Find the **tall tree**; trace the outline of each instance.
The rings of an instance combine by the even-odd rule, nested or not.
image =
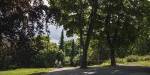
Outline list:
[[[50,0],[50,2],[53,2],[55,7],[57,7],[61,9],[62,13],[61,22],[63,26],[64,24],[64,27],[67,31],[67,35],[72,35],[72,33],[74,33],[80,36],[80,46],[83,51],[82,57],[81,60],[81,68],[86,68],[87,66],[87,53],[91,37],[92,37],[92,33],[94,28],[94,20],[95,22],[98,6],[98,0],[93,0],[95,1],[91,0],[87,1],[88,0],[77,0],[67,1],[69,0],[58,1]]]
[[[59,49],[61,53],[62,51],[63,55],[65,55],[64,46],[64,31],[62,29],[60,40],[59,45]],[[57,61],[61,61],[61,65],[62,65],[66,64],[64,62],[64,57],[63,57],[59,60]]]
[[[62,29],[60,40],[59,45],[59,49],[63,51],[64,51],[64,31]]]
[[[103,38],[105,39],[105,43],[106,43],[110,50],[110,53],[111,65],[114,66],[116,65],[115,56],[116,54],[116,50],[122,47],[123,47],[127,48],[130,45],[135,42],[136,39],[139,35],[140,26],[141,26],[139,22],[140,22],[140,18],[144,17],[143,16],[142,12],[143,13],[142,9],[143,7],[143,2],[145,1],[136,0],[138,1],[122,0],[106,0],[101,0],[101,5],[100,9],[101,11],[99,12],[101,19],[99,19],[102,26],[103,27],[96,27],[100,29],[99,30],[103,30],[100,32],[104,33],[103,36],[104,34]]]
[[[75,48],[74,39],[72,42],[72,47],[70,60],[70,65],[73,66],[74,66],[74,61],[73,60],[75,56]]]
[[[53,8],[48,8],[47,6],[43,5],[43,1],[41,0],[7,0],[9,1],[4,0],[0,0],[0,44],[1,42],[0,47],[5,47],[8,45],[10,46],[6,48],[10,51],[5,51],[9,53],[10,54],[4,55],[5,57],[10,56],[16,61],[17,60],[18,64],[29,64],[29,58],[34,55],[34,50],[32,50],[32,45],[31,47],[32,39],[35,35],[43,35],[44,31],[44,27],[46,27],[47,23],[49,23],[50,18],[53,17],[54,19],[57,10],[51,9]],[[7,42],[6,44],[4,41],[5,39]],[[15,58],[16,56],[17,58],[16,60]],[[44,18],[42,17],[45,16]],[[1,54],[3,54],[2,52]]]
[[[94,31],[94,34],[98,35],[97,37],[101,37],[96,39],[100,39],[104,40],[105,43],[110,50],[110,53],[111,65],[114,66],[116,65],[115,56],[115,50],[119,49],[121,47],[127,47],[135,41],[139,34],[140,18],[141,18],[143,14],[142,10],[143,2],[148,0],[141,1],[139,0],[114,0],[70,0],[72,1],[65,0],[61,1],[57,0],[50,0],[50,2],[52,2],[54,6],[59,8],[61,11],[61,21],[58,23],[62,23],[59,25],[63,25],[65,30],[67,30],[67,35],[71,35],[76,34],[80,37],[80,46],[83,51],[81,64],[81,68],[86,68],[87,66],[87,55],[88,49],[90,42],[90,40],[94,37],[95,37],[93,34]]]

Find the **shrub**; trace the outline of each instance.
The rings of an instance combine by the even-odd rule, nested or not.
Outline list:
[[[75,66],[80,65],[80,55],[78,55],[74,58],[74,62]]]
[[[135,62],[139,60],[139,57],[136,55],[131,55],[127,57],[126,56],[126,61],[129,62]]]
[[[2,56],[4,57],[0,57],[0,69],[4,69],[13,68],[15,68],[11,66],[12,62],[12,56]]]
[[[69,66],[70,64],[70,59],[67,55],[64,59],[65,66]]]
[[[150,55],[145,55],[147,56],[144,56],[140,59],[143,61],[149,61],[150,59]]]
[[[62,57],[64,57],[62,52],[60,52],[57,50],[41,50],[39,54],[36,55],[33,59],[33,65],[36,67],[54,67],[56,65],[55,62],[56,60],[60,60],[64,58]]]
[[[117,63],[119,63],[123,64],[127,61],[125,59],[121,58],[117,58],[116,61],[117,59]]]

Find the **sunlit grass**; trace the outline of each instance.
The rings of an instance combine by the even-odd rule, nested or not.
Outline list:
[[[99,66],[103,67],[110,66],[110,61],[108,60],[106,61]]]
[[[149,59],[150,56],[148,55],[146,56],[137,56],[138,60],[136,61],[130,62],[126,61],[129,59],[127,58],[116,58],[117,65],[124,65],[137,66],[141,66],[150,67],[150,57]],[[105,62],[100,65],[101,67],[110,66],[110,60],[105,60],[107,61],[103,61]]]
[[[41,73],[48,72],[53,69],[51,68],[23,68],[19,69],[12,70],[4,71],[0,71],[0,75],[31,75],[35,73],[38,73],[36,74]]]
[[[148,61],[138,61],[137,63],[144,66],[150,67],[150,60]]]

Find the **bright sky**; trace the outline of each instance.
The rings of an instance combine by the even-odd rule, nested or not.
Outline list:
[[[43,0],[45,5],[49,6],[49,5],[47,0]]]
[[[53,25],[50,25],[49,29],[50,27],[50,33],[51,41],[55,43],[59,43],[60,37],[61,37],[61,33],[63,28],[61,25],[61,27],[57,27]],[[64,32],[64,36],[65,34],[64,39],[67,40],[68,40],[66,36],[66,32]]]
[[[50,33],[51,41],[55,43],[59,43],[59,41],[62,29],[64,28],[62,27],[58,27],[51,25],[50,25],[49,29],[50,27]],[[49,5],[47,0],[46,0],[42,0],[44,1],[44,5],[50,6]]]

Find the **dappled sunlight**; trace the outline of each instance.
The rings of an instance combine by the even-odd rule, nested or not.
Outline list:
[[[66,68],[68,69],[65,68],[57,69],[50,72],[45,75],[136,75],[134,74],[141,75],[150,75],[150,67],[146,67],[134,66],[118,66],[116,67],[109,67],[105,68],[101,67],[90,67],[86,69],[82,69],[74,67],[73,69],[73,67],[70,69]]]
[[[96,74],[96,72],[82,72],[87,75],[92,75]]]
[[[121,70],[116,70],[112,71],[112,74],[114,74],[120,71]]]

